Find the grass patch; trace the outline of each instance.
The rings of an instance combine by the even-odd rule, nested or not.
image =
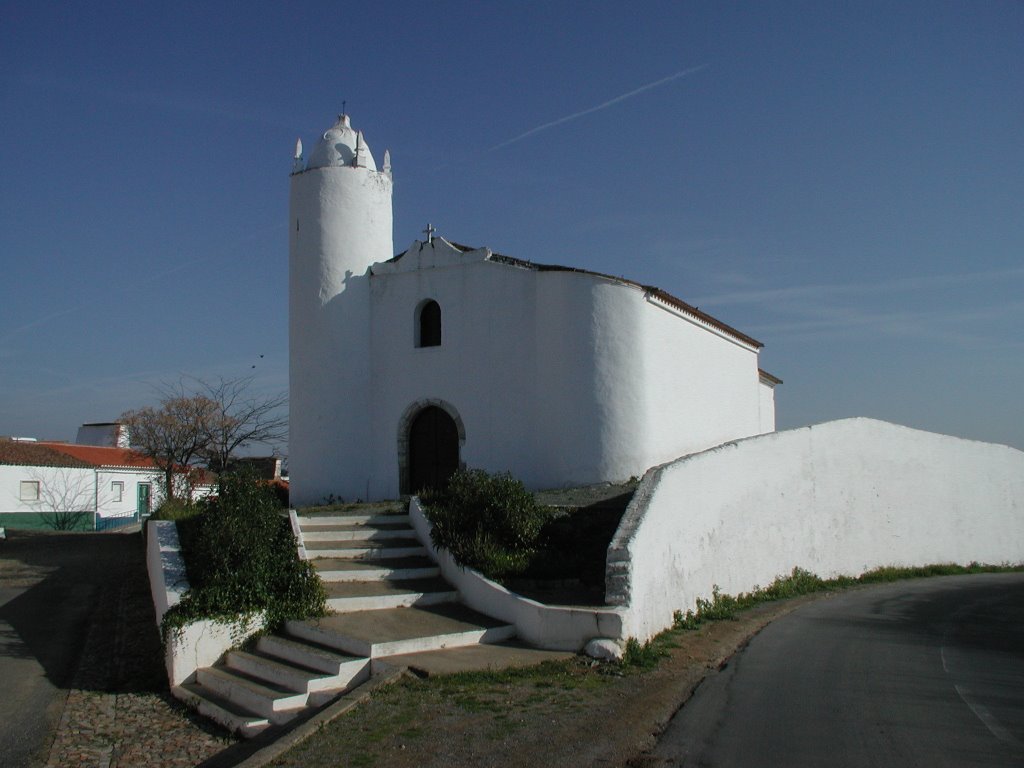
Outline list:
[[[322,503],[301,508],[297,510],[298,514],[304,516],[319,516],[355,513],[366,514],[401,514],[407,510],[407,503],[399,500],[371,502],[348,502],[337,500],[327,500]]]
[[[339,765],[393,766],[389,755],[400,755],[444,765],[444,751],[457,747],[467,733],[472,735],[480,749],[489,750],[525,729],[535,730],[555,718],[573,716],[582,690],[598,696],[601,688],[616,681],[601,676],[588,660],[578,657],[560,661],[550,661],[531,668],[470,672],[426,678],[405,677],[391,685],[375,689],[369,698],[336,724],[319,730],[298,748],[277,759],[272,765],[317,768]],[[431,725],[423,725],[425,716]],[[337,755],[345,755],[339,763]]]
[[[203,508],[202,503],[178,499],[173,499],[164,502],[158,508],[149,518],[153,520],[178,521],[190,519],[198,515],[202,512]]]

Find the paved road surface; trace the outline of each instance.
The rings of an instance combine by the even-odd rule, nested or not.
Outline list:
[[[671,723],[651,756],[654,765],[727,766],[927,766],[1024,766],[1024,574],[995,574],[918,580],[848,592],[806,606],[768,626],[720,672],[709,677]]]
[[[119,540],[109,536],[10,533],[9,540],[0,543],[0,679],[3,691],[0,703],[0,766],[23,766],[37,763],[60,716],[66,691],[62,690],[75,670],[99,584],[111,570],[110,561]]]

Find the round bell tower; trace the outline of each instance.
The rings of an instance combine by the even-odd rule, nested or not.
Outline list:
[[[368,497],[371,472],[368,454],[370,422],[370,265],[392,258],[392,179],[388,152],[379,171],[361,132],[353,130],[348,116],[343,114],[323,135],[307,159],[303,159],[301,142],[297,143],[290,186],[289,240],[289,468],[292,504],[312,504],[333,495],[349,501]]]

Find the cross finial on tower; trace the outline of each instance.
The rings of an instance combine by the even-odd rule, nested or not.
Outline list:
[[[432,243],[433,239],[433,235],[436,230],[432,225],[433,224],[428,223],[427,228],[423,231],[427,236],[427,244]]]

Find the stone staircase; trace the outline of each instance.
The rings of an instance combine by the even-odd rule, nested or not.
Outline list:
[[[261,637],[252,651],[231,650],[220,664],[198,670],[195,681],[182,686],[177,694],[198,711],[243,736],[253,736],[272,725],[284,724],[310,707],[316,707],[361,684],[391,658],[406,665],[411,655],[513,639],[515,628],[472,611],[457,602],[458,594],[439,575],[439,569],[416,538],[402,504],[387,505],[363,506],[351,513],[315,514],[298,518],[301,533],[300,550],[313,564],[324,583],[331,614],[320,620],[288,621],[282,634]]]

